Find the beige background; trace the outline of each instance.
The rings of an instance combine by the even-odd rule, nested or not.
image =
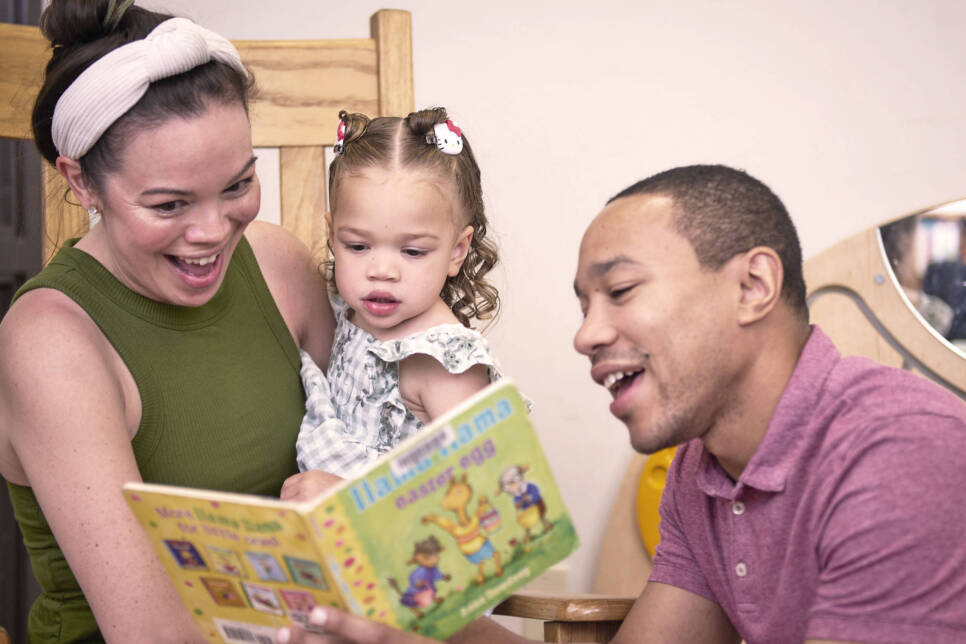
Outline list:
[[[416,105],[446,105],[471,138],[482,169],[487,208],[503,255],[498,278],[505,312],[488,335],[505,369],[537,403],[533,414],[577,524],[584,547],[570,560],[573,590],[587,590],[605,515],[630,452],[625,429],[607,413],[608,395],[589,380],[587,363],[570,346],[580,315],[571,287],[580,234],[607,198],[633,181],[671,166],[700,162],[721,162],[744,168],[770,185],[785,202],[799,228],[806,257],[867,226],[931,204],[966,196],[966,83],[966,4],[957,0],[680,0],[597,0],[593,2],[400,0],[390,6],[412,11]],[[191,17],[231,38],[303,38],[368,36],[368,15],[386,5],[366,0],[323,2],[316,0],[154,0],[151,4]],[[259,170],[270,175],[270,159]]]

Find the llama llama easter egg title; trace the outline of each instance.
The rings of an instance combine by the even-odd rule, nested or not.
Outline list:
[[[492,441],[486,440],[467,448],[474,441],[520,412],[505,398],[501,398],[492,405],[480,411],[458,426],[446,425],[435,432],[424,441],[390,461],[389,473],[382,472],[363,479],[349,489],[349,495],[357,511],[363,512],[379,501],[392,495],[407,483],[457,452],[465,450],[456,463],[464,469],[480,465],[495,454],[496,449]],[[396,496],[396,507],[401,509],[413,502],[446,485],[453,474],[453,465],[417,486]]]

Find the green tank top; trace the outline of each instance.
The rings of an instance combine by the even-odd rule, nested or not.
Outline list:
[[[91,256],[73,247],[76,240],[69,241],[43,271],[23,285],[14,298],[37,287],[61,290],[82,307],[105,334],[133,376],[141,396],[142,418],[131,446],[144,481],[275,496],[287,476],[296,473],[295,443],[304,408],[298,349],[269,292],[247,239],[242,238],[232,257],[223,284],[211,301],[201,307],[182,307],[158,303],[129,290]],[[11,500],[33,568],[43,592],[30,610],[29,642],[103,642],[92,614],[30,488],[8,483]],[[50,374],[54,378],[74,377],[83,378],[83,374]],[[137,580],[117,580],[136,588]]]

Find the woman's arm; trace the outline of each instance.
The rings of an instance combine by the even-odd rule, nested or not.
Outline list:
[[[320,271],[320,263],[300,240],[280,226],[256,221],[249,225],[246,235],[255,253],[257,261],[271,293],[297,345],[308,353],[323,370],[327,365],[334,332],[334,319],[328,299],[325,282]]]
[[[140,422],[140,400],[133,380],[114,349],[89,317],[66,296],[49,288],[27,292],[9,311],[0,328],[0,469],[10,482],[31,486],[55,537],[90,604],[105,639],[109,642],[141,642],[204,641],[168,578],[149,541],[123,499],[121,488],[125,481],[140,480],[130,441]]]

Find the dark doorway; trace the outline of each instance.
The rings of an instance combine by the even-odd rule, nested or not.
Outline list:
[[[4,315],[17,288],[27,279],[39,271],[42,263],[41,224],[41,160],[31,141],[0,139],[0,316]],[[25,644],[27,616],[30,606],[40,590],[33,576],[19,530],[13,516],[6,485],[0,487],[0,624],[8,630],[14,644]],[[37,25],[42,0],[0,0],[0,22]]]

